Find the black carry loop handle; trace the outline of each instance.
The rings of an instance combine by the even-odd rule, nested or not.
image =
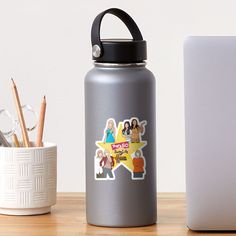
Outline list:
[[[120,9],[116,8],[111,8],[102,12],[97,16],[93,22],[92,26],[91,35],[91,39],[93,50],[93,56],[94,58],[98,58],[102,56],[104,52],[103,46],[101,41],[100,34],[101,23],[103,18],[106,14],[110,14],[114,15],[120,19],[126,26],[129,30],[132,36],[134,41],[143,41],[143,38],[141,33],[137,25],[133,19],[124,11]]]

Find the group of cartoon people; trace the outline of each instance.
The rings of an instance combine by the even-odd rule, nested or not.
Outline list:
[[[122,131],[122,135],[125,137],[127,142],[135,143],[139,143],[141,139],[141,137],[140,136],[144,134],[144,126],[146,125],[146,121],[142,122],[139,124],[138,120],[135,118],[134,118],[130,120],[132,121],[127,120],[124,122],[124,126]],[[135,155],[132,160],[134,168],[133,169],[133,178],[143,178],[145,167],[144,169],[145,163],[144,158],[143,158],[140,150],[135,151]]]
[[[132,118],[130,123],[128,120],[124,122],[124,126],[122,131],[122,135],[125,137],[128,142],[136,143],[140,142],[140,134],[141,136],[144,132],[144,127],[146,124],[146,122],[141,122],[140,125],[138,121],[136,118]],[[108,119],[107,126],[105,131],[104,142],[107,143],[113,143],[115,142],[116,130],[115,124],[112,118],[109,121]]]
[[[134,143],[139,143],[140,141],[140,134],[141,136],[144,132],[144,125],[146,125],[146,122],[142,122],[139,124],[137,119],[135,118],[133,118],[130,124],[130,121],[125,121],[124,123],[124,127],[122,131],[122,135],[126,138],[126,141]]]
[[[95,166],[96,178],[113,178],[113,174],[112,169],[114,165],[114,158],[111,156],[109,151],[107,150],[106,149],[103,154],[103,151],[99,149],[98,151],[97,149],[97,155],[95,161]]]
[[[110,154],[109,150],[103,150],[99,149],[96,151],[95,164],[95,171],[96,179],[113,179],[114,177],[113,168],[115,164],[115,158]],[[143,135],[145,131],[144,125],[146,125],[146,121],[139,122],[138,118],[132,118],[128,120],[125,120],[123,123],[122,135],[126,140],[126,142],[133,143],[140,143],[142,140],[141,135]],[[142,154],[142,151],[138,149],[132,156],[133,167],[133,171],[132,175],[133,179],[143,179],[145,172],[145,159]],[[116,124],[114,119],[108,119],[106,127],[104,131],[104,135],[103,142],[106,143],[115,143],[116,139]]]
[[[97,155],[95,161],[95,166],[96,178],[111,178],[115,177],[113,175],[112,169],[114,166],[114,158],[111,156],[109,151],[107,150],[104,151],[104,154],[103,152],[100,148],[98,151],[97,149]],[[141,154],[141,152],[142,151],[138,150],[135,152],[135,156],[133,158],[133,167],[134,165],[133,174],[133,178],[143,178],[144,172],[144,168],[145,162],[144,164],[144,159]]]

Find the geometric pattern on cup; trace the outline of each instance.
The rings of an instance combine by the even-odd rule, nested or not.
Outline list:
[[[50,206],[56,203],[57,168],[57,149],[55,145],[50,147],[40,148],[30,148],[26,149],[20,148],[0,148],[0,208],[34,208]]]

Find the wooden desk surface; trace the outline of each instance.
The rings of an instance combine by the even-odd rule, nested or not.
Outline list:
[[[92,226],[86,223],[85,206],[85,194],[81,193],[59,193],[57,205],[53,207],[52,213],[50,214],[38,216],[10,216],[0,215],[0,236],[18,236],[16,235],[25,236],[52,236],[57,235],[62,236],[69,236],[74,235],[79,236],[90,235],[104,235],[108,236],[115,235],[129,236],[127,235],[142,236],[157,235],[170,236],[168,235],[174,236],[195,235],[199,236],[204,235],[209,235],[206,233],[196,233],[188,230],[185,224],[186,220],[185,215],[186,208],[185,203],[185,194],[181,193],[164,193],[158,194],[158,224],[146,227],[130,228],[108,228]],[[228,233],[227,235],[236,235],[234,234]],[[221,232],[216,235],[223,235]]]

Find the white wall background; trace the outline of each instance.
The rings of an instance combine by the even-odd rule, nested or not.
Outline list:
[[[131,0],[98,0],[43,0],[39,1],[33,0],[10,0],[6,1],[0,0],[0,108],[4,107],[14,112],[13,101],[10,86],[10,77],[15,78],[21,95],[22,103],[29,103],[39,110],[42,95],[47,94],[48,106],[46,124],[45,139],[58,143],[58,191],[85,191],[84,123],[83,88],[84,75],[92,67],[90,39],[90,30],[92,21],[97,14],[109,7],[119,7],[127,11],[135,19],[148,43],[148,68],[152,70],[157,78],[158,144],[158,191],[185,191],[184,130],[183,77],[183,66],[182,49],[184,37],[188,35],[236,35],[236,16],[235,12],[236,4],[234,0],[219,1],[215,0],[141,0],[137,1]],[[127,30],[117,19],[111,16],[106,16],[103,22],[102,33],[104,37],[114,36],[129,37]]]

